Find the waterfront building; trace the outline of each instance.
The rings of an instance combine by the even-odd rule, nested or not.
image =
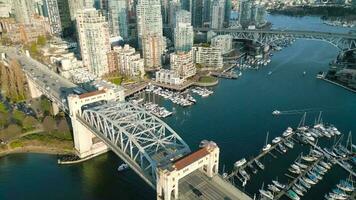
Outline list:
[[[144,61],[145,68],[148,70],[155,70],[161,68],[162,64],[162,55],[164,51],[166,46],[162,36],[158,34],[144,34],[142,40],[142,53]]]
[[[184,52],[190,51],[193,45],[194,36],[193,27],[190,23],[178,22],[174,30],[174,42],[175,50],[178,51],[186,51]]]
[[[196,68],[193,62],[193,51],[191,50],[188,52],[181,52],[171,53],[170,57],[170,61],[171,69],[177,72],[181,79],[185,80],[190,77],[194,76],[196,73]]]
[[[220,49],[222,54],[230,53],[233,48],[232,47],[232,41],[233,39],[231,35],[220,35],[213,37],[211,40],[211,46]]]
[[[143,60],[138,52],[136,52],[135,48],[131,47],[130,46],[126,44],[126,45],[122,47],[120,46],[116,46],[113,51],[116,53],[117,65],[117,71],[122,75],[128,76],[131,77],[139,77],[143,78],[145,74],[144,67],[144,60]]]
[[[56,35],[58,36],[62,34],[62,28],[58,5],[57,0],[44,0],[44,8],[46,12],[46,17],[48,17],[49,23],[51,27],[51,34]]]
[[[156,82],[171,85],[179,85],[183,83],[183,81],[179,76],[177,72],[173,70],[161,69],[155,73],[155,78]]]
[[[129,39],[128,38],[128,21],[127,16],[126,1],[124,0],[112,0],[108,2],[108,16],[110,35],[111,37],[115,37],[119,36],[125,40]]]
[[[215,29],[219,29],[223,28],[225,17],[225,0],[214,0],[212,4],[211,11],[211,28]]]
[[[108,23],[103,15],[98,11],[94,8],[87,8],[78,10],[76,18],[77,24],[78,35],[80,47],[81,55],[83,62],[84,66],[89,68],[89,71],[97,76],[101,76],[109,72],[108,67],[108,63],[107,54],[111,49],[109,41],[109,34]]]
[[[247,28],[250,24],[251,23],[252,9],[252,4],[251,0],[240,0],[239,9],[239,23],[243,28]]]
[[[202,65],[204,67],[218,68],[222,68],[223,66],[223,59],[222,54],[220,49],[215,47],[193,47],[193,59],[194,63]]]

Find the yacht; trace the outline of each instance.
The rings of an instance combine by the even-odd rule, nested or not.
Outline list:
[[[272,200],[274,197],[274,195],[269,191],[265,191],[267,190],[260,189],[259,191],[262,196],[267,197],[267,198]]]
[[[261,162],[256,159],[254,161],[258,167],[262,170],[266,169],[265,168],[265,167]]]
[[[331,164],[329,164],[323,161],[320,161],[320,165],[325,168],[327,169],[331,169]]]
[[[274,115],[280,115],[282,113],[278,110],[275,110],[271,113]]]
[[[303,181],[304,181],[309,184],[311,185],[315,185],[316,183],[308,178],[304,177],[302,177]]]
[[[279,143],[278,146],[280,150],[284,153],[288,152],[287,151],[287,149],[282,145],[284,144]]]
[[[311,185],[303,180],[303,179],[300,178],[298,179],[300,184],[306,188],[310,189],[311,187]]]
[[[286,188],[286,185],[285,185],[281,183],[276,180],[272,180],[272,183],[278,187],[278,188],[282,189]]]
[[[262,150],[264,151],[268,151],[271,147],[271,145],[266,142],[268,142],[268,138],[269,132],[267,132],[266,140],[265,145]]]
[[[117,169],[119,172],[123,171],[129,168],[129,165],[125,163],[124,163],[120,165]]]
[[[280,189],[274,185],[272,184],[268,184],[268,189],[272,191],[273,192],[280,192]]]
[[[296,183],[293,184],[297,187],[297,188],[303,192],[307,192],[307,189],[305,188],[301,185],[296,182]]]
[[[303,192],[296,187],[297,186],[292,186],[293,191],[299,195],[299,196],[303,196]]]
[[[287,137],[293,133],[293,129],[290,127],[288,127],[286,131],[283,132],[285,133],[281,134],[285,137]]]
[[[277,137],[273,139],[272,142],[274,144],[279,143],[281,141],[281,137]]]
[[[296,165],[301,168],[303,169],[307,169],[309,167],[307,165],[303,164],[300,162],[296,161],[295,164]]]
[[[284,145],[285,145],[291,149],[294,147],[294,143],[291,141],[287,139],[284,141]]]
[[[242,166],[243,165],[247,162],[245,158],[244,158],[242,159],[241,159],[235,162],[234,166],[237,168]]]
[[[325,78],[324,77],[324,72],[319,72],[316,76],[316,78],[321,79]]]
[[[293,200],[300,200],[300,197],[292,190],[288,190],[286,194],[287,194],[287,196]]]

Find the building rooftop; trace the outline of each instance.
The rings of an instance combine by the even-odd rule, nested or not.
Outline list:
[[[205,148],[200,148],[200,149],[185,156],[179,159],[174,162],[173,166],[176,170],[180,170],[191,164],[196,161],[202,158],[210,153],[207,147],[203,147]]]
[[[95,91],[86,93],[79,95],[80,100],[81,99],[97,95],[103,94],[106,92],[103,90],[97,90]]]

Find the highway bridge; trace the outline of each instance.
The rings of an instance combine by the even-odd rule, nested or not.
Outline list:
[[[356,48],[356,34],[348,33],[327,32],[313,31],[293,30],[271,29],[267,30],[261,29],[243,29],[229,28],[221,29],[199,28],[194,28],[194,32],[206,32],[210,31],[214,32],[219,35],[229,34],[235,39],[251,40],[259,43],[265,45],[270,45],[274,46],[277,42],[282,41],[286,39],[301,39],[318,40],[330,43],[337,48],[343,51],[354,49]]]
[[[213,142],[209,142],[204,146],[192,151],[185,141],[170,127],[165,123],[145,110],[130,103],[124,101],[124,95],[118,98],[110,88],[88,92],[83,90],[80,94],[76,93],[78,86],[63,78],[44,65],[12,49],[0,49],[2,62],[8,66],[12,60],[18,60],[22,66],[29,85],[31,96],[35,98],[45,95],[60,109],[66,112],[70,117],[73,130],[74,146],[77,155],[81,158],[92,157],[111,150],[126,163],[130,166],[132,170],[157,192],[157,199],[164,200],[178,199],[239,200],[252,200],[249,196],[242,192],[225,180],[219,174],[219,158],[220,148]]]

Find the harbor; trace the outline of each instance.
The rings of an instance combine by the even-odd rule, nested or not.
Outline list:
[[[262,185],[254,197],[258,199],[271,199],[275,200],[288,198],[294,200],[303,199],[303,196],[315,185],[322,181],[326,173],[335,166],[339,167],[349,174],[348,180],[341,180],[336,188],[320,197],[321,199],[332,200],[341,200],[352,199],[356,192],[353,179],[356,175],[353,169],[356,164],[356,159],[353,146],[351,132],[348,136],[344,145],[341,143],[344,136],[335,126],[323,124],[319,114],[318,121],[310,127],[305,125],[305,119],[306,115],[304,115],[298,127],[294,129],[288,127],[280,137],[275,137],[272,141],[272,145],[268,143],[268,133],[265,144],[259,154],[248,161],[244,158],[235,162],[232,172],[223,174],[224,178],[239,187],[245,188],[258,172],[265,173],[264,171],[267,167],[262,160],[268,156],[272,159],[278,159],[296,146],[302,146],[308,149],[297,153],[297,158],[289,164],[287,169],[282,170],[282,174],[268,182],[259,183]],[[318,145],[318,140],[330,140],[334,139],[332,147],[322,147]],[[278,178],[285,177],[282,183]]]

